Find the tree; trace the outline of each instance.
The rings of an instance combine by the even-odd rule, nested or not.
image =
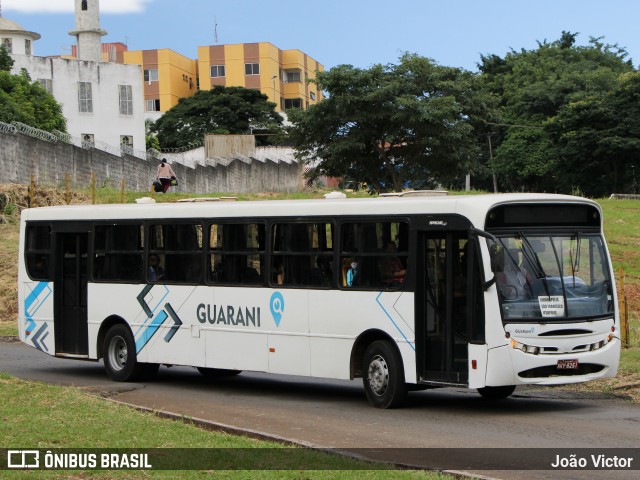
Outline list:
[[[0,121],[10,123],[14,121],[23,123],[35,128],[47,131],[59,130],[66,133],[66,120],[62,113],[62,107],[55,99],[39,82],[32,82],[28,74],[24,70],[18,75],[13,75],[7,70],[0,70]],[[0,48],[0,64],[5,64],[2,53],[5,48]]]
[[[10,72],[12,67],[14,63],[13,59],[11,58],[4,45],[0,45],[0,71]]]
[[[157,133],[162,148],[170,148],[181,147],[191,144],[201,142],[206,134],[210,133],[229,134],[250,134],[253,129],[276,131],[281,128],[282,118],[275,110],[275,104],[268,101],[268,97],[257,90],[240,87],[232,87],[216,86],[210,90],[198,91],[194,96],[180,99],[177,105],[169,110],[151,126],[151,131]]]
[[[588,46],[576,46],[576,33],[562,32],[561,39],[551,43],[543,42],[534,50],[511,51],[503,59],[495,55],[482,56],[479,66],[485,90],[500,98],[500,112],[501,120],[494,125],[492,138],[495,149],[495,155],[491,166],[498,176],[501,186],[509,190],[525,189],[529,190],[571,192],[577,189],[587,193],[588,174],[578,165],[569,173],[567,159],[579,159],[582,153],[576,149],[571,151],[569,142],[560,148],[558,141],[563,135],[557,129],[563,123],[553,120],[571,104],[578,104],[586,99],[599,97],[617,88],[620,75],[633,70],[631,62],[624,59],[628,55],[624,49],[602,43],[599,39],[591,38]],[[566,182],[571,175],[571,183]]]
[[[290,130],[290,138],[300,158],[311,158],[320,162],[314,167],[317,174],[345,177],[357,182],[366,182],[379,191],[402,190],[408,181],[435,181],[445,184],[450,184],[476,166],[477,146],[473,138],[472,116],[484,114],[488,107],[488,98],[478,95],[477,76],[461,69],[439,66],[431,60],[414,54],[404,54],[397,65],[375,65],[368,69],[356,68],[350,65],[342,65],[325,72],[318,72],[315,82],[328,94],[328,98],[306,110],[291,111],[288,118],[294,123]]]
[[[613,192],[621,193],[628,192],[636,193],[637,188],[635,170],[640,168],[640,71],[624,73],[619,77],[618,86],[609,92],[599,93],[564,106],[556,117],[549,122],[547,129],[554,142],[555,153],[563,167],[563,191],[578,186],[583,192],[592,196],[604,196]]]

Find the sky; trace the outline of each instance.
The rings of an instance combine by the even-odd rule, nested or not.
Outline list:
[[[405,51],[431,58],[439,64],[476,71],[481,55],[496,54],[502,57],[511,50],[535,49],[539,42],[557,40],[563,30],[578,34],[577,44],[587,45],[590,37],[604,37],[604,42],[625,48],[636,69],[640,63],[640,2],[636,0],[326,0],[319,1],[262,0],[101,0],[101,25],[108,33],[103,42],[125,42],[131,50],[168,48],[195,60],[199,46],[214,45],[217,31],[217,44],[269,42],[281,49],[299,49],[324,65],[325,70],[344,63],[365,69],[375,64],[395,63]],[[67,32],[75,27],[74,0],[0,0],[2,16],[43,35],[34,45],[35,53],[40,56],[69,54],[74,40]]]

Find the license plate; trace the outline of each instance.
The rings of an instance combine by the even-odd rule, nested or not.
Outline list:
[[[579,360],[577,359],[570,359],[566,360],[558,360],[557,365],[557,369],[562,370],[569,370],[578,369],[579,367]]]

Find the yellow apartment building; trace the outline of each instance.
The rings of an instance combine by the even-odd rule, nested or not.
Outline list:
[[[127,51],[123,52],[123,60],[125,64],[141,65],[143,70],[144,90],[144,109],[147,116],[153,117],[156,111],[158,117],[161,112],[165,112],[177,104],[179,99],[194,95],[197,90],[197,61],[188,58],[170,49]]]
[[[322,93],[315,84],[307,82],[315,77],[316,71],[324,71],[324,66],[309,56],[299,50],[281,50],[269,42],[251,43],[204,46],[198,47],[198,70],[199,88],[203,90],[212,88],[217,85],[228,86],[240,86],[259,90],[276,104],[276,110],[282,112],[292,108],[306,108],[322,100]]]

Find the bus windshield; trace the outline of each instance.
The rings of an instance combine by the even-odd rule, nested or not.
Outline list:
[[[577,231],[569,234],[542,234],[526,235],[522,232],[497,236],[498,243],[494,263],[503,321],[553,321],[574,320],[613,314],[613,299],[612,286],[604,243],[600,235]]]

